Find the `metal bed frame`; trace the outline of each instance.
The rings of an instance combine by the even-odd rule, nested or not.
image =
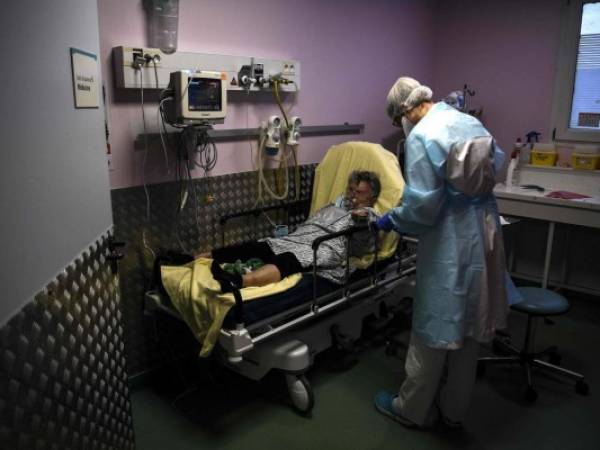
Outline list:
[[[416,244],[416,239],[401,237],[392,261],[381,265],[376,255],[368,270],[369,274],[357,280],[351,280],[349,254],[346,261],[346,283],[331,292],[320,296],[317,287],[317,251],[320,245],[329,240],[342,236],[349,236],[369,229],[369,225],[361,225],[320,237],[313,242],[313,286],[310,300],[286,310],[246,325],[244,318],[244,303],[238,289],[233,291],[235,302],[231,312],[234,316],[235,326],[231,328],[222,328],[214,352],[219,360],[227,367],[253,380],[259,380],[274,368],[284,373],[292,404],[295,410],[304,415],[309,414],[314,405],[314,394],[305,374],[312,364],[315,355],[330,347],[333,343],[332,328],[349,340],[356,340],[361,336],[364,319],[369,316],[379,317],[384,303],[384,310],[393,309],[395,304],[413,296],[416,254],[402,255],[403,243]],[[178,313],[161,294],[150,290],[146,294],[145,311],[150,314],[160,312],[182,320]],[[228,215],[220,219],[223,226],[231,218],[247,215],[256,215],[268,209],[282,208],[280,205]],[[388,295],[392,289],[400,289],[403,295]],[[377,243],[378,231],[371,230]]]

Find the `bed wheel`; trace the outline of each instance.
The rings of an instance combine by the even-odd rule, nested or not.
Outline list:
[[[290,374],[286,372],[285,376],[289,394],[292,401],[292,405],[295,410],[302,415],[307,416],[310,414],[314,405],[314,394],[311,386],[305,375]]]

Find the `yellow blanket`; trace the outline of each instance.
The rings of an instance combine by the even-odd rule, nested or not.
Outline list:
[[[200,258],[184,266],[162,266],[161,273],[163,284],[172,302],[196,337],[203,344],[199,356],[208,356],[216,343],[225,317],[230,308],[234,305],[235,301],[232,293],[224,294],[220,292],[220,285],[212,276],[210,269],[212,259]],[[301,274],[295,274],[283,279],[279,282],[260,287],[250,287],[240,290],[243,302],[282,292],[296,285],[301,280]]]

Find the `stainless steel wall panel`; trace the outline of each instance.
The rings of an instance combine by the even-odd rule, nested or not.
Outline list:
[[[107,233],[85,251],[0,330],[0,449],[88,449],[92,448],[115,449],[131,449],[135,447],[119,302],[118,276],[111,273],[107,260],[109,235]]]
[[[180,184],[174,182],[157,184],[148,186],[151,208],[150,220],[146,220],[146,199],[143,187],[126,188],[112,191],[113,213],[117,240],[126,241],[128,245],[121,266],[120,274],[127,360],[129,373],[135,375],[161,366],[168,356],[156,343],[155,328],[151,320],[143,315],[143,298],[151,280],[151,272],[154,255],[161,249],[172,249],[182,252],[197,253],[221,246],[222,227],[219,223],[219,218],[224,215],[254,208],[258,190],[257,172],[246,172],[195,180],[186,186],[189,190],[185,208],[178,212]],[[225,227],[225,243],[229,244],[264,237],[273,233],[273,227],[264,216],[231,219]],[[310,200],[315,164],[300,167],[300,198]],[[306,211],[299,211],[289,216],[282,212],[273,212],[268,215],[277,223],[287,223],[293,227],[306,219]],[[273,187],[276,181],[272,172],[266,172],[267,178]],[[291,192],[294,192],[294,173],[290,169]],[[211,202],[207,201],[208,194],[215,199]],[[282,202],[270,201],[268,205]]]

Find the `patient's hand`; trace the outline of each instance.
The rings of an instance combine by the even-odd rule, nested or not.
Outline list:
[[[362,225],[366,225],[368,222],[369,213],[367,209],[359,208],[361,209],[356,209],[351,212],[352,216],[352,220],[354,224],[359,226]]]
[[[357,217],[364,217],[368,216],[369,213],[368,210],[367,210],[363,208],[358,208],[360,209],[355,209],[351,211],[352,216]]]
[[[203,252],[195,255],[195,259],[201,258],[205,258],[209,259],[212,258],[212,254],[209,250],[209,252]]]

